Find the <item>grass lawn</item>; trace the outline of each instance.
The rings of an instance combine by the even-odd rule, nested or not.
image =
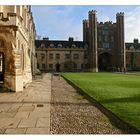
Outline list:
[[[139,130],[140,130],[140,76],[136,75],[115,74],[111,73],[65,73],[64,76],[82,89],[93,98],[97,100],[99,102],[104,106],[110,110],[120,118],[133,126]]]

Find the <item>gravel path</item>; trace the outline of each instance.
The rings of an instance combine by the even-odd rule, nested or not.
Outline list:
[[[60,78],[57,76],[53,76],[52,82],[52,86],[51,109],[51,134],[121,134],[130,133],[130,131],[123,131],[119,129],[112,125],[107,117],[97,108],[82,96],[76,92],[77,91],[62,78]]]

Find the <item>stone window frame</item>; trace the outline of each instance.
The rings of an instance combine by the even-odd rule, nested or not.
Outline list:
[[[66,53],[65,55],[65,59],[70,59],[71,57],[70,53]]]
[[[61,48],[63,47],[63,46],[60,42],[57,46]]]
[[[46,68],[46,64],[44,63],[42,63],[42,69],[45,69]]]
[[[45,46],[45,44],[43,42],[41,45],[41,48],[44,48]]]
[[[45,54],[43,53],[39,54],[41,55],[41,60],[44,60],[45,58]]]
[[[49,53],[49,59],[53,59],[54,58],[54,54],[53,53]]]
[[[76,45],[74,44],[72,44],[72,48],[76,48]]]
[[[73,66],[74,69],[77,69],[78,68],[78,64],[76,63],[74,63]]]
[[[56,53],[55,55],[55,59],[60,59],[60,53]]]
[[[53,46],[54,48],[54,44],[52,42],[49,46],[52,48]]]
[[[75,60],[79,59],[79,55],[80,54],[77,53],[73,54],[73,59],[77,59]]]
[[[49,69],[53,69],[53,64],[51,62],[49,65]]]
[[[110,48],[110,44],[109,43],[105,43],[104,41],[103,46],[104,49],[109,49]]]

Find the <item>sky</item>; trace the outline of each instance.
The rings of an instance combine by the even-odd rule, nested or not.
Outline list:
[[[83,5],[77,6],[44,6],[46,5],[38,6],[34,6],[36,5],[32,6],[32,10],[36,28],[37,34],[37,36],[45,37],[49,37],[50,40],[68,40],[69,37],[74,37],[74,40],[82,40],[83,33],[82,30],[82,23],[83,19],[87,19],[88,17],[88,11],[92,10],[96,10],[97,12],[97,19],[100,23],[100,21],[106,22],[104,21],[111,21],[116,22],[116,13],[119,12],[124,12],[125,14],[125,41],[128,42],[132,42],[134,38],[136,38],[140,39],[140,6],[115,6],[117,5],[111,6],[91,6],[93,5],[85,6],[81,6]]]

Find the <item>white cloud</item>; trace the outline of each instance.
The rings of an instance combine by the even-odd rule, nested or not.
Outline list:
[[[75,14],[78,10],[78,6],[62,6],[33,6],[33,15],[35,16],[35,20],[37,31],[38,34],[42,36],[49,36],[51,40],[52,39],[68,39],[69,35],[70,36],[77,38],[78,36],[78,40],[82,40],[82,20],[77,19],[76,15]],[[139,38],[140,40],[140,6],[138,6],[132,10],[128,12],[125,12],[125,41],[128,42],[132,42],[134,38]],[[99,10],[98,16],[98,20],[104,22],[109,20],[113,20],[116,18],[112,17],[116,15],[108,16],[106,15],[106,11],[104,14],[104,8],[101,13]],[[81,17],[81,15],[83,13],[79,13]],[[112,11],[112,9],[110,12],[111,15]],[[88,12],[84,14],[87,15]],[[119,10],[121,9],[116,9]]]
[[[127,13],[125,13],[125,41],[128,42],[132,42],[134,38],[136,38],[140,39],[140,6],[139,6],[134,9],[134,10]]]
[[[75,18],[77,17],[72,16],[76,10],[77,7],[73,6],[65,6],[61,7],[55,6],[42,6],[38,7],[38,6],[33,9],[36,9],[33,14],[35,15],[37,24],[39,26],[37,31],[40,30],[41,36],[49,36],[51,40],[52,39],[68,39],[69,36],[76,38],[77,36],[80,41],[83,38],[80,38],[82,33],[81,25],[79,25],[83,22],[81,20],[79,24],[75,23]],[[38,16],[38,20],[37,18]]]

